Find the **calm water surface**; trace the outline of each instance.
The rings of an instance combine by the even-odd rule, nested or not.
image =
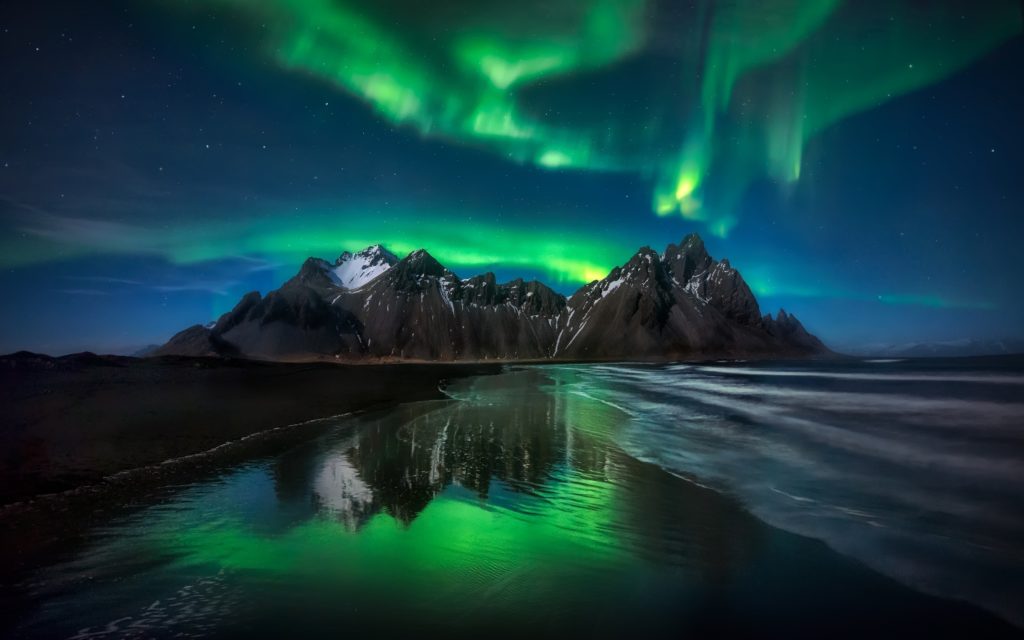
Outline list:
[[[1021,603],[1021,405],[1020,371],[913,371],[897,362],[827,368],[769,365],[542,367],[458,382],[449,391],[454,400],[410,404],[391,410],[339,420],[323,437],[274,458],[259,460],[162,496],[90,535],[87,545],[35,573],[22,587],[30,603],[15,634],[28,637],[260,637],[421,634],[562,635],[848,635],[959,630],[1012,635],[1018,631],[979,607],[1001,612]],[[974,605],[926,596],[920,590],[971,600]],[[950,575],[968,587],[951,588]]]

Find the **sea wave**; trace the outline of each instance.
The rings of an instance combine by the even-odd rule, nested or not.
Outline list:
[[[618,441],[628,453],[688,479],[736,495],[756,515],[775,526],[816,538],[880,571],[930,593],[972,601],[1022,625],[1024,619],[1024,516],[1018,498],[1024,491],[1024,407],[1014,386],[1024,384],[1020,372],[915,368],[909,363],[859,363],[786,368],[771,364],[738,366],[700,365],[579,367],[573,370],[573,392],[622,408],[632,418]]]

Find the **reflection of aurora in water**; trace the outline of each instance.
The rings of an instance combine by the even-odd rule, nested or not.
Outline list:
[[[753,180],[767,177],[784,184],[799,179],[804,143],[828,125],[949,76],[1021,30],[1021,11],[1015,0],[968,3],[861,2],[830,0],[752,1],[676,3],[647,0],[557,0],[436,2],[425,15],[412,1],[360,2],[353,0],[274,0],[258,3],[218,0],[232,18],[248,26],[256,47],[282,67],[322,79],[365,101],[382,117],[432,136],[485,148],[511,160],[547,168],[639,172],[655,182],[652,207],[658,213],[708,221],[710,230],[724,235],[735,223],[733,207]]]
[[[106,529],[84,554],[46,571],[39,582],[46,606],[28,630],[51,636],[72,629],[116,636],[124,632],[246,632],[257,636],[328,630],[358,633],[464,632],[478,628],[606,635],[627,632],[667,635],[718,627],[734,631],[816,629],[836,631],[837,620],[865,631],[907,627],[925,610],[938,625],[975,618],[963,609],[916,595],[816,545],[762,525],[732,501],[625,455],[611,440],[625,427],[626,413],[581,393],[575,373],[565,368],[552,377],[533,369],[456,384],[453,393],[461,401],[417,403],[343,422],[329,435],[268,461],[255,463],[193,488]]]
[[[472,495],[485,511],[469,510],[465,516],[519,520],[539,517],[551,531],[543,537],[571,532],[578,544],[586,541],[593,552],[608,553],[624,546],[643,545],[643,538],[625,534],[632,527],[622,520],[625,505],[620,490],[623,482],[635,481],[629,470],[630,460],[622,456],[607,438],[622,426],[625,415],[610,407],[573,394],[549,394],[536,387],[524,398],[519,387],[516,394],[503,398],[501,388],[487,389],[489,378],[478,382],[474,392],[487,400],[402,406],[380,418],[369,418],[331,444],[312,471],[308,465],[291,465],[285,456],[274,471],[278,495],[297,496],[308,490],[321,517],[338,520],[353,532],[374,524],[381,516],[407,527],[435,508],[433,501],[451,488]],[[518,373],[533,386],[545,380],[538,372]],[[517,530],[514,521],[504,525]],[[587,427],[572,424],[581,420]]]

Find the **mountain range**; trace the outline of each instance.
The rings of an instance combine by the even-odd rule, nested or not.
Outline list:
[[[692,234],[660,253],[643,246],[627,263],[612,270],[603,280],[593,281],[566,298],[539,281],[514,280],[498,284],[493,272],[462,279],[421,248],[400,259],[379,244],[355,253],[344,252],[335,262],[309,257],[294,277],[265,296],[251,291],[214,323],[186,328],[155,351],[152,355],[229,356],[279,360],[330,358],[342,360],[662,360],[730,356],[806,356],[829,353],[824,344],[805,330],[798,320],[781,309],[776,316],[762,315],[755,296],[729,260],[714,261],[698,235]]]

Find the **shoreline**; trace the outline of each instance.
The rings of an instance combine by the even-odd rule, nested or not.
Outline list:
[[[285,424],[247,434],[203,450],[114,473],[95,483],[0,506],[1,537],[5,570],[0,571],[0,601],[8,612],[27,610],[35,604],[27,587],[35,569],[73,556],[89,543],[94,526],[145,507],[172,502],[183,487],[203,483],[217,483],[235,470],[279,454],[312,439],[350,418],[358,425],[360,414],[391,411],[416,400],[451,398],[442,391],[446,380],[515,370],[518,362],[482,368],[441,365],[429,366],[411,364],[407,367],[380,366],[374,375],[366,375],[366,367],[357,367],[363,382],[380,386],[400,380],[410,384],[388,384],[391,400],[342,413]],[[885,579],[862,578],[884,592],[902,596],[898,600],[927,616],[942,610],[951,624],[963,624],[965,629],[984,628],[996,635],[1012,635],[1021,630],[1005,617],[969,601],[950,599],[900,582],[831,547],[828,542],[773,525],[744,507],[742,511],[773,539],[788,540],[786,556],[793,562],[807,554],[848,569],[854,577],[864,575],[858,567]],[[353,368],[331,364],[317,365],[224,362],[204,363],[212,368],[248,376],[255,367],[258,379],[269,375],[276,382],[284,375],[290,382],[278,390],[287,394],[312,392],[301,384],[325,376],[334,381],[351,378]],[[696,489],[692,494],[718,509],[730,499],[728,494],[623,451],[641,469],[653,468]],[[201,369],[197,377],[223,390],[227,380],[208,375],[210,370]],[[887,614],[904,626],[915,617],[897,607]],[[338,401],[365,402],[367,398],[354,396],[356,387],[349,387]],[[120,379],[131,378],[130,366],[113,375]],[[96,366],[95,362],[71,372],[77,375]],[[191,359],[168,366],[196,365]],[[122,395],[132,390],[130,385],[118,389]],[[146,377],[148,387],[158,383]],[[112,384],[106,376],[103,384]]]
[[[219,465],[241,462],[236,459],[245,447],[283,440],[291,441],[287,434],[307,427],[312,428],[364,413],[360,410],[319,418],[312,419],[255,432],[233,440],[229,440],[208,449],[138,467],[131,467],[104,477],[95,483],[79,485],[56,492],[34,494],[22,500],[0,505],[0,519],[26,511],[49,502],[75,498],[87,494],[97,496],[148,474],[148,478],[141,481],[148,486],[155,487],[186,473],[195,473],[209,463]],[[261,455],[250,451],[245,457]],[[190,464],[194,464],[193,468],[186,468]],[[379,409],[389,408],[386,404]],[[154,476],[160,479],[154,482]]]
[[[611,459],[616,473],[602,479],[608,488],[629,486],[624,495],[635,495],[637,487],[669,502],[639,500],[622,504],[616,512],[645,531],[656,522],[655,535],[684,540],[698,553],[696,575],[716,574],[737,587],[723,591],[712,583],[699,587],[710,599],[691,613],[688,629],[747,635],[769,628],[785,635],[804,630],[833,631],[842,627],[826,614],[799,614],[801,598],[810,597],[827,611],[831,607],[852,626],[851,636],[876,634],[883,629],[897,636],[918,630],[956,629],[962,632],[981,632],[988,637],[1015,637],[1020,631],[1005,618],[969,601],[934,595],[887,576],[851,556],[836,551],[825,541],[769,524],[730,494],[705,485],[620,449],[612,440],[605,441],[606,430],[584,431],[570,441],[557,434],[545,436],[547,429],[531,430],[526,419],[533,415],[548,415],[546,406],[524,401],[522,393],[508,394],[504,389],[521,389],[514,382],[541,372],[513,374],[511,387],[503,375],[483,380],[482,385],[498,390],[497,397],[506,397],[504,410],[486,402],[465,417],[466,430],[461,438],[440,440],[459,461],[466,454],[494,462],[495,450],[477,445],[489,436],[488,423],[502,423],[495,411],[511,412],[509,421],[520,426],[507,432],[506,446],[525,447],[539,470],[564,456],[571,446],[581,465],[591,473]],[[307,504],[308,498],[294,487],[311,482],[307,467],[295,461],[317,458],[309,454],[324,445],[310,442],[348,417],[340,416],[275,428],[170,464],[180,464],[187,485],[231,486],[233,474],[251,483],[250,471],[261,469],[273,486],[274,504]],[[365,434],[358,454],[349,453],[347,459],[360,470],[383,502],[375,503],[380,512],[425,522],[427,528],[404,529],[404,544],[417,544],[416,532],[428,532],[424,544],[430,544],[430,518],[444,517],[445,509],[428,511],[428,504],[445,504],[444,492],[432,492],[427,505],[418,500],[424,494],[413,487],[397,494],[387,490],[404,469],[416,466],[403,455],[431,456],[432,446],[416,446],[417,439],[402,438],[401,429],[361,428],[382,419],[393,425],[407,423],[422,411],[426,416],[443,409],[399,402],[363,418],[350,413],[353,432]],[[183,505],[177,494],[188,487],[160,481],[153,490],[140,490],[137,476],[149,481],[146,471],[123,475],[125,493],[104,496],[129,500],[81,500],[82,505],[104,504],[100,511],[69,512],[60,507],[47,508],[48,522],[59,521],[85,531],[90,525],[152,507]],[[519,494],[527,501],[552,496],[572,497],[577,494],[542,491],[569,481],[546,474],[520,477],[516,468],[484,463],[501,482],[525,483]],[[0,592],[13,629],[26,621],[25,612],[39,611],[40,596],[31,590],[31,579],[5,581]],[[55,566],[95,544],[103,545],[106,533],[65,538],[62,545],[48,547],[38,566]],[[289,520],[288,534],[269,535],[257,526],[252,542],[290,551],[303,547],[289,546],[290,535],[305,530]],[[743,595],[747,587],[765,582],[776,583],[781,594],[765,604],[762,596],[752,600]],[[438,436],[448,421],[443,414],[430,421],[415,420],[419,426],[418,436]],[[697,534],[708,527],[720,533],[731,553],[724,556],[714,552],[722,547]],[[274,630],[268,635],[279,635],[276,612],[273,620],[261,620],[257,628]],[[719,615],[735,606],[746,615],[735,622]],[[333,546],[318,548],[316,537],[307,541],[314,555],[328,552]],[[264,444],[273,441],[265,455],[258,455],[247,444]],[[72,585],[68,588],[86,597],[92,586]],[[100,571],[96,589],[111,584],[110,577]],[[275,436],[284,435],[298,446],[286,449]],[[34,576],[33,567],[22,566],[21,576],[8,574],[13,578]],[[462,483],[473,478],[476,465],[467,465]],[[334,541],[342,547],[353,538],[347,534]],[[339,441],[350,437],[348,428],[338,434]],[[321,629],[338,623],[325,617]],[[782,606],[782,617],[766,613]],[[341,525],[328,517],[326,526],[335,528]],[[247,568],[245,553],[236,569]],[[383,464],[403,459],[407,465]],[[174,521],[185,530],[193,525]],[[303,618],[312,630],[318,624]],[[380,476],[365,469],[385,470]],[[146,518],[147,527],[160,520]],[[636,558],[650,560],[642,551]],[[408,630],[399,624],[396,633]],[[651,630],[663,628],[652,622]],[[791,586],[807,582],[812,586]],[[477,487],[470,482],[459,486]],[[457,404],[447,410],[459,411]],[[298,608],[296,616],[307,612]]]
[[[278,363],[200,358],[124,358],[91,355],[57,359],[26,355],[0,357],[0,540],[6,577],[16,576],[38,558],[70,544],[92,524],[133,505],[139,497],[176,484],[195,482],[224,468],[278,452],[315,436],[347,415],[393,407],[408,402],[447,398],[441,389],[450,379],[500,373],[503,364],[429,364],[349,366],[331,363]]]
[[[57,359],[26,355],[0,357],[0,489],[0,506],[98,483],[113,474],[199,453],[253,434],[306,421],[405,402],[444,397],[438,388],[452,378],[499,373],[504,364],[452,363],[393,365],[351,365],[328,363],[280,363],[209,358],[167,358],[143,359],[85,355]]]

